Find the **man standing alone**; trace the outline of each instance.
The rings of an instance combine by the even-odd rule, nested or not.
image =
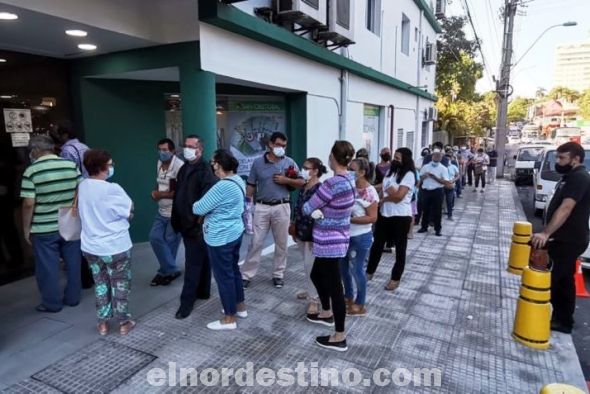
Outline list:
[[[282,132],[275,132],[270,136],[269,151],[253,162],[250,174],[247,183],[247,196],[252,197],[256,194],[256,204],[253,216],[253,227],[254,233],[245,262],[241,268],[244,288],[247,288],[250,282],[257,272],[259,265],[264,241],[270,229],[272,232],[275,244],[274,261],[274,270],[272,276],[273,283],[276,288],[282,288],[284,284],[283,278],[287,260],[287,246],[291,212],[288,187],[300,189],[306,182],[300,177],[297,165],[291,158],[284,156],[287,144],[287,138]]]
[[[184,283],[180,301],[180,306],[176,314],[176,319],[183,319],[189,316],[197,299],[208,299],[210,295],[211,275],[211,270],[203,234],[203,218],[193,214],[192,208],[194,203],[202,198],[215,183],[217,179],[214,175],[210,165],[202,156],[204,148],[200,136],[190,135],[185,138],[183,153],[187,161],[180,169],[177,176],[176,190],[174,194],[171,219],[174,230],[181,233],[185,249],[185,270]]]
[[[178,173],[184,163],[179,158],[175,156],[175,143],[170,139],[166,138],[159,141],[157,145],[158,153],[156,187],[151,193],[152,199],[158,203],[158,211],[151,230],[149,236],[150,243],[159,263],[160,268],[150,284],[152,286],[165,285],[169,284],[180,275],[180,271],[176,264],[176,256],[180,241],[180,236],[174,229],[171,224],[171,220],[173,200],[175,192]]]
[[[553,309],[551,324],[551,330],[567,333],[571,333],[574,323],[573,317],[575,309],[575,283],[574,279],[576,260],[587,248],[590,235],[588,225],[590,214],[590,176],[584,165],[585,152],[582,146],[573,142],[568,142],[558,147],[555,168],[556,172],[562,174],[562,178],[556,187],[555,192],[548,209],[547,216],[548,224],[542,232],[534,234],[532,240],[533,247],[537,249],[547,247],[549,256],[552,263],[551,284],[551,302]]]

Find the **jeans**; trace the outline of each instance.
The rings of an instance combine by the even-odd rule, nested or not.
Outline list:
[[[185,268],[184,283],[180,299],[181,301],[181,306],[188,307],[192,307],[197,298],[202,299],[207,299],[210,297],[211,275],[211,269],[206,245],[202,233],[195,237],[183,236],[183,240],[185,248]]]
[[[368,232],[357,236],[351,237],[347,256],[341,260],[341,274],[345,292],[345,298],[350,299],[354,298],[353,282],[353,277],[356,284],[357,291],[357,295],[355,300],[355,304],[364,306],[366,297],[366,291],[367,281],[365,273],[365,262],[373,240],[372,233]],[[352,267],[352,276],[351,274]]]
[[[448,189],[444,188],[447,211],[447,215],[450,219],[452,216],[454,206],[455,194],[455,189]]]
[[[573,326],[574,322],[573,318],[575,309],[576,295],[574,274],[575,274],[576,259],[585,251],[588,243],[567,243],[555,241],[548,244],[548,253],[552,262],[551,283],[551,302],[553,309],[552,319],[570,328]]]
[[[160,265],[158,272],[160,275],[165,276],[174,274],[180,271],[176,264],[176,257],[181,238],[180,234],[176,233],[172,227],[170,219],[159,214],[157,214],[150,232],[149,237],[151,245]]]
[[[439,189],[429,190],[423,189],[424,197],[424,202],[423,209],[424,211],[421,224],[421,229],[427,230],[431,220],[434,224],[434,228],[436,232],[440,232],[442,227],[441,221],[443,196],[444,196],[443,188],[437,188]]]
[[[345,326],[346,308],[344,298],[342,283],[340,275],[340,267],[342,258],[326,258],[316,257],[312,270],[311,278],[317,290],[320,300],[322,308],[325,311],[332,309],[335,325],[335,332],[344,332]]]
[[[456,194],[457,196],[461,196],[463,187],[462,181],[461,180],[457,180],[455,186]]]
[[[63,304],[70,305],[76,305],[80,302],[81,294],[81,257],[80,240],[76,241],[65,241],[57,232],[46,234],[33,234],[31,236],[35,261],[35,274],[43,305],[50,310],[57,311],[62,310]],[[60,271],[60,257],[63,259],[66,267],[67,282],[63,296],[61,294],[59,281]]]
[[[412,217],[400,216],[386,217],[379,215],[375,230],[375,239],[370,250],[370,254],[366,272],[369,274],[374,274],[382,257],[383,250],[383,246],[387,240],[391,239],[395,246],[395,251],[396,259],[391,274],[391,280],[398,281],[400,280],[405,268],[406,254],[408,235],[412,219]]]
[[[125,252],[110,256],[97,256],[86,253],[83,254],[87,260],[92,272],[95,283],[95,288],[97,317],[100,322],[108,322],[113,316],[118,320],[120,324],[124,324],[132,318],[128,310],[131,276],[131,269],[130,265],[131,257],[131,249]]]
[[[238,239],[222,246],[213,246],[207,245],[207,250],[212,266],[213,274],[218,286],[218,290],[223,307],[226,316],[234,316],[237,312],[237,304],[244,302],[244,290],[240,270],[238,265],[242,235]]]

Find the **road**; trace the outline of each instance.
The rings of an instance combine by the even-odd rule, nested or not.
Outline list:
[[[573,340],[581,365],[586,380],[590,382],[590,298],[577,298],[576,302],[575,323],[575,327],[573,333]],[[542,229],[542,220],[534,215],[533,191],[533,186],[517,186],[518,193],[528,220],[533,224],[533,230],[536,231]],[[586,270],[585,275],[586,288],[590,290],[590,271]]]

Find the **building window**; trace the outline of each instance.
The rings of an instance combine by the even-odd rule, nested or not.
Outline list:
[[[381,6],[381,0],[367,0],[366,21],[366,26],[368,30],[378,35],[380,34],[380,28]]]
[[[397,130],[397,141],[396,150],[397,148],[404,147],[403,146],[404,129],[402,128],[401,128]]]
[[[402,14],[401,40],[401,50],[403,54],[409,55],[410,41],[410,19],[404,14]]]
[[[407,132],[406,141],[406,147],[413,151],[414,151],[414,131],[409,131]]]
[[[337,0],[336,5],[337,3],[336,21],[339,25],[346,29],[350,29],[350,12],[351,14],[350,0]]]
[[[422,147],[428,146],[429,145],[428,136],[429,126],[429,122],[425,121],[423,122],[422,123],[422,130],[421,141]]]

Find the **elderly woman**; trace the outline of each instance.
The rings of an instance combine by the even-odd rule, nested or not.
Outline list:
[[[135,325],[128,310],[128,299],[130,291],[131,269],[130,265],[132,244],[129,233],[129,220],[132,216],[133,205],[131,200],[120,185],[106,181],[115,174],[111,154],[103,150],[88,150],[84,156],[84,165],[90,176],[79,185],[78,194],[78,210],[82,225],[81,240],[81,249],[89,265],[94,278],[98,324],[97,328],[100,335],[107,335],[109,330],[108,321],[114,317],[119,321],[119,330],[121,335],[127,334]]]
[[[220,179],[202,198],[193,204],[193,214],[205,217],[203,231],[209,257],[223,307],[224,318],[210,323],[206,327],[212,330],[232,330],[237,328],[236,316],[243,318],[248,317],[244,300],[244,291],[238,261],[244,226],[242,215],[244,211],[245,193],[245,182],[236,174],[238,167],[238,161],[226,150],[216,150],[211,163],[216,176]]]
[[[312,198],[303,207],[304,213],[316,219],[313,230],[313,252],[315,259],[311,274],[311,278],[315,286],[320,299],[322,310],[318,315],[307,315],[308,321],[328,326],[335,326],[335,334],[316,337],[315,343],[324,348],[339,351],[347,351],[345,328],[346,309],[340,272],[341,261],[346,255],[349,247],[350,237],[349,231],[352,210],[355,199],[354,177],[348,173],[348,166],[354,157],[354,147],[347,141],[336,141],[332,148],[329,160],[329,166],[334,172],[335,176],[324,181]]]

